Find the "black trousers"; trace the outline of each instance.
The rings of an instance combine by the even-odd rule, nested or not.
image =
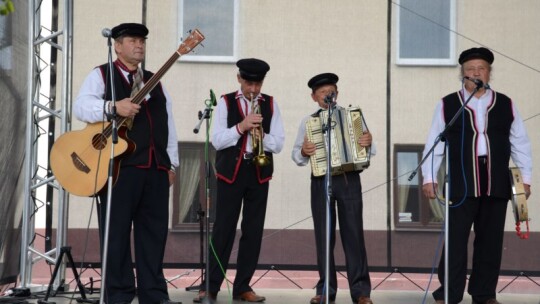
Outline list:
[[[257,266],[260,252],[266,212],[269,183],[260,184],[257,179],[256,168],[249,160],[243,160],[235,181],[232,185],[218,179],[217,186],[216,219],[213,226],[212,237],[213,250],[210,249],[210,267],[209,280],[210,292],[218,292],[224,279],[224,275],[218,264],[217,257],[225,272],[227,269],[236,234],[236,229],[240,214],[242,211],[241,234],[238,250],[237,261],[237,271],[233,286],[233,295],[235,296],[247,291],[251,291],[250,282]],[[203,290],[205,285],[203,281]]]
[[[140,303],[159,303],[163,299],[168,299],[168,295],[166,283],[163,273],[163,260],[168,230],[168,211],[169,189],[168,175],[166,171],[154,168],[146,169],[141,169],[133,167],[125,167],[120,170],[119,176],[112,192],[109,236],[108,243],[107,269],[105,279],[105,301],[109,304],[126,301],[130,303],[137,294]],[[107,196],[105,192],[100,195],[99,213],[101,238],[102,242],[105,225]],[[131,246],[131,233],[133,226],[133,234],[137,288],[133,269]]]
[[[472,266],[472,271],[469,279],[468,292],[476,302],[482,303],[491,298],[496,298],[496,289],[501,263],[505,222],[508,203],[508,199],[498,198],[483,195],[479,197],[467,197],[462,204],[456,207],[450,207],[449,222],[449,245],[449,272],[448,277],[450,285],[448,289],[449,303],[454,304],[462,301],[466,283],[468,260],[468,244],[471,227],[473,227],[474,235]],[[444,300],[444,277],[445,273],[444,264],[444,254],[442,254],[438,270],[438,274],[441,287],[434,291],[433,295],[436,300]],[[480,177],[482,193],[485,193],[486,185],[487,168],[481,163]],[[461,198],[452,198],[452,202],[459,202]]]
[[[334,257],[336,217],[336,207],[339,220],[340,234],[345,254],[347,274],[352,301],[356,302],[360,296],[370,296],[371,286],[363,230],[363,204],[360,177],[359,172],[351,172],[332,177],[332,194],[330,206],[330,240],[329,271],[329,295],[331,299],[335,298],[337,287],[337,281]],[[325,280],[326,235],[326,186],[324,178],[311,177],[311,204],[317,252],[317,265],[320,278],[316,286],[316,291],[319,296],[323,292]]]

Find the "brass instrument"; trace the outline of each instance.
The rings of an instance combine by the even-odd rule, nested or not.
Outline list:
[[[258,127],[254,128],[249,132],[251,132],[252,152],[255,156],[253,157],[253,161],[255,165],[260,166],[265,166],[269,165],[271,161],[268,156],[264,153],[263,144],[263,128],[261,123]],[[260,107],[258,103],[256,105],[253,99],[253,95],[254,94],[250,93],[251,113],[256,114],[260,114],[261,112]],[[257,137],[257,132],[259,133]]]
[[[360,108],[356,107],[350,107],[348,108],[339,108],[335,109],[332,117],[331,136],[331,174],[336,175],[351,171],[360,171],[368,168],[370,163],[370,147],[361,147],[358,141],[359,137],[363,135],[363,117]],[[310,117],[306,122],[306,133],[308,140],[316,145],[316,153],[310,157],[313,176],[321,176],[326,174],[327,168],[327,135],[323,131],[323,124],[325,124],[328,118],[328,110],[324,110]]]

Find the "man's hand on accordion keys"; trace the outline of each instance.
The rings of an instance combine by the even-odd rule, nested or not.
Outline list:
[[[304,143],[303,141],[301,152],[302,156],[307,157],[308,157],[315,154],[316,152],[316,145],[308,140],[307,135],[305,135],[304,138]]]
[[[371,145],[372,141],[372,137],[371,133],[367,132],[362,133],[364,134],[358,138],[358,143],[363,147],[367,147]]]

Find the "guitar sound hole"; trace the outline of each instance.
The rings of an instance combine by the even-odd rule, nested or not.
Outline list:
[[[93,147],[98,150],[101,150],[105,148],[107,144],[107,137],[100,133],[94,136],[92,142]]]

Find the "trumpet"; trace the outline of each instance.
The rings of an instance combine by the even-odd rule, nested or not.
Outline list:
[[[257,166],[268,166],[271,162],[268,156],[264,153],[263,144],[263,130],[262,125],[257,126],[259,127],[254,128],[250,131],[251,133],[252,153],[258,153],[254,156],[253,161]],[[254,114],[260,114],[261,112],[260,107],[258,103],[255,105],[253,98],[253,93],[250,93],[251,112]]]

